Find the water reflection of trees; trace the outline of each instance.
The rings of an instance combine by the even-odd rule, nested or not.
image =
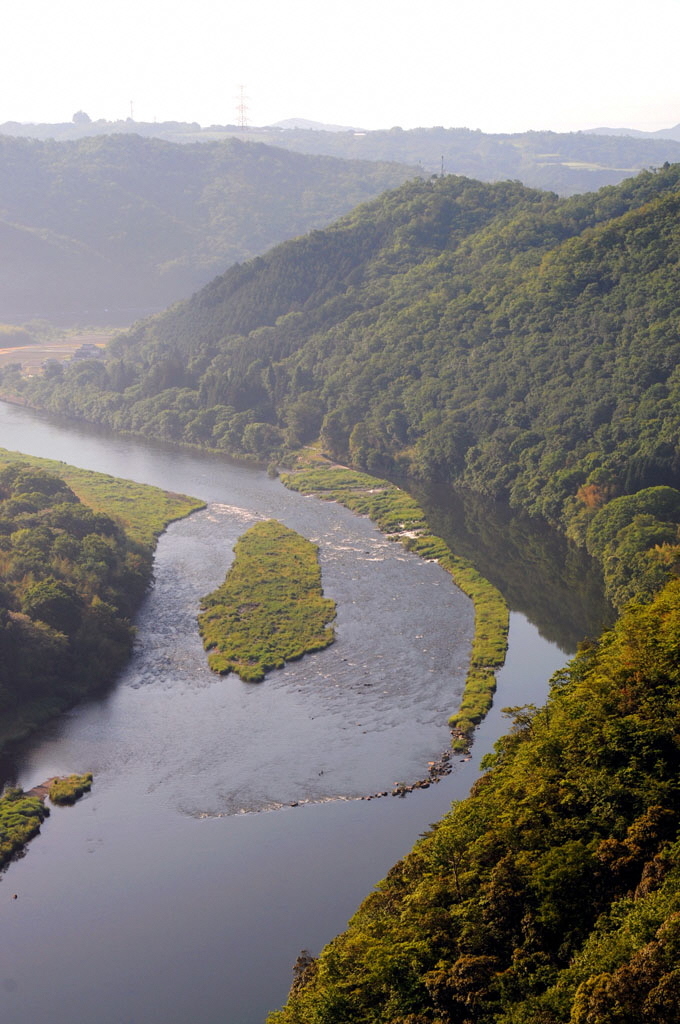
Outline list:
[[[573,652],[584,637],[597,635],[614,620],[614,613],[604,597],[602,576],[597,565],[585,552],[539,522],[514,513],[509,507],[479,495],[454,491],[445,487],[424,488],[408,485],[424,508],[433,531],[444,538],[456,553],[471,560],[480,571],[501,590],[511,609],[522,613],[535,624],[542,636],[568,652]]]

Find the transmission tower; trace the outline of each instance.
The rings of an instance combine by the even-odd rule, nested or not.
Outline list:
[[[239,95],[237,98],[237,125],[244,131],[248,126],[248,120],[247,115],[248,109],[243,84],[239,88]]]

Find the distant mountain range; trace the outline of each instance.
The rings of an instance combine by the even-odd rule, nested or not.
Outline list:
[[[656,140],[667,140],[680,141],[680,124],[676,124],[675,126],[667,129],[662,129],[652,132],[647,132],[629,128],[620,128],[600,127],[588,130],[588,134],[623,136],[628,136]]]
[[[296,117],[265,128],[212,125],[204,128],[196,123],[165,122],[141,123],[130,119],[115,122],[93,121],[81,113],[72,122],[55,125],[22,125],[12,121],[0,126],[0,134],[44,139],[69,140],[106,134],[136,134],[181,143],[214,142],[236,137],[242,141],[255,141],[301,153],[365,160],[381,160],[416,166],[422,175],[462,174],[486,181],[510,179],[566,195],[595,190],[603,185],[614,184],[645,169],[680,160],[680,126],[659,132],[649,133],[611,129],[566,133],[531,131],[519,134],[489,134],[464,128],[430,128],[373,130],[327,125]]]
[[[188,296],[232,264],[262,253],[276,243],[326,225],[359,204],[411,178],[456,173],[484,181],[514,180],[564,195],[586,192],[632,177],[642,169],[680,161],[680,140],[614,134],[530,132],[519,135],[490,135],[466,129],[429,129],[368,131],[295,119],[267,128],[249,129],[181,123],[93,122],[82,112],[63,125],[21,125],[8,122],[0,131],[0,207],[0,322],[23,323],[38,317],[61,323],[126,324]]]
[[[302,118],[290,118],[275,123],[269,127],[288,130],[297,129],[317,131],[341,132],[350,131],[363,131],[359,128],[350,126],[342,126],[324,123]]]
[[[0,136],[0,321],[19,323],[38,318],[65,323],[126,324],[189,295],[232,264],[267,250],[275,243],[325,225],[350,209],[419,173],[415,167],[301,154],[235,138],[182,146],[161,140],[122,133],[61,142]]]

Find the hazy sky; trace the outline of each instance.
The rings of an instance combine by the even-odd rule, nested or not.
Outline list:
[[[223,124],[236,122],[239,87],[244,85],[250,125],[265,125],[291,116],[365,128],[433,126],[478,128],[490,132],[549,128],[562,131],[605,125],[655,130],[680,123],[680,86],[677,51],[680,34],[680,0],[568,0],[407,0],[197,0],[176,4],[163,0],[26,0],[3,9],[3,59],[0,65],[0,121],[68,121],[80,108],[96,119],[173,120]]]

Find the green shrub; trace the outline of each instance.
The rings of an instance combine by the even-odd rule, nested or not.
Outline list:
[[[40,831],[40,825],[49,812],[39,797],[26,796],[21,789],[9,788],[0,797],[0,867],[6,864],[11,858],[19,853],[30,839]]]
[[[65,778],[55,779],[50,785],[48,794],[51,801],[55,804],[62,805],[75,803],[83,794],[91,789],[93,778],[92,773],[88,773],[81,775],[73,774]]]

